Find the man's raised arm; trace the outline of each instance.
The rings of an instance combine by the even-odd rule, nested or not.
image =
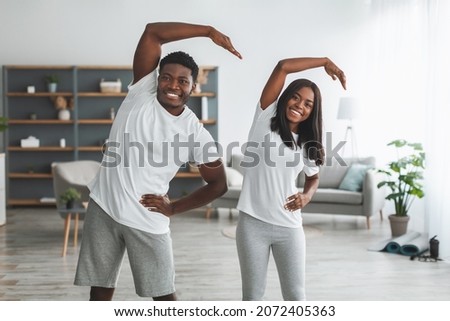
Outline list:
[[[138,44],[134,57],[133,68],[134,83],[157,68],[161,54],[161,45],[174,41],[196,37],[208,37],[217,45],[222,47],[241,59],[241,55],[233,46],[229,37],[223,34],[211,26],[172,22],[159,22],[147,24]]]

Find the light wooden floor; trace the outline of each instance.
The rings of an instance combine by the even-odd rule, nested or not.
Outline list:
[[[307,297],[309,301],[404,300],[450,300],[450,265],[446,262],[419,262],[400,255],[366,251],[369,244],[389,238],[389,228],[387,220],[381,222],[378,217],[372,218],[372,230],[365,230],[365,218],[310,214],[304,214],[304,223],[315,228],[317,232],[307,236]],[[53,209],[10,209],[7,214],[7,224],[0,228],[0,300],[87,300],[89,288],[72,286],[78,250],[70,245],[66,257],[61,257],[63,233],[63,221]],[[204,300],[219,301],[240,300],[240,278],[235,241],[222,235],[222,230],[236,223],[237,212],[230,221],[227,210],[209,220],[204,219],[204,212],[194,211],[173,218],[171,226],[177,275],[176,283],[179,300]],[[124,264],[114,300],[143,300],[135,294],[127,259]],[[282,300],[276,271],[271,260],[265,300]]]

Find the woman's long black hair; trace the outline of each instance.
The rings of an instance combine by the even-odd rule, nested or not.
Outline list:
[[[292,149],[298,146],[303,146],[307,153],[309,159],[314,161],[317,166],[324,164],[325,155],[322,143],[322,100],[320,91],[317,85],[313,82],[307,79],[298,79],[289,84],[289,85],[280,96],[278,101],[275,115],[271,120],[271,130],[278,133],[281,137],[285,145]],[[314,100],[312,112],[308,118],[299,124],[298,129],[298,139],[296,143],[293,138],[286,115],[286,110],[288,102],[294,95],[299,90],[304,87],[310,87],[314,93]]]

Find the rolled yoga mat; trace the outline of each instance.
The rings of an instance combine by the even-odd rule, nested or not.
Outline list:
[[[372,245],[367,249],[370,251],[385,251],[389,253],[393,253],[400,254],[408,256],[413,256],[418,255],[428,250],[429,246],[429,241],[427,235],[422,235],[418,232],[409,232],[401,236],[387,239],[376,243]]]

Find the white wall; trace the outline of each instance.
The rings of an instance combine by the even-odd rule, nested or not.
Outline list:
[[[244,141],[247,135],[253,111],[263,85],[276,62],[282,58],[292,56],[330,56],[347,72],[349,81],[349,91],[357,85],[355,75],[360,68],[361,47],[358,43],[364,21],[366,5],[361,1],[354,0],[338,1],[329,0],[309,1],[230,0],[224,1],[198,0],[189,1],[179,0],[168,1],[126,0],[98,1],[23,0],[3,2],[0,12],[0,20],[3,26],[0,30],[1,47],[0,64],[131,64],[135,47],[146,23],[152,21],[182,21],[213,25],[231,37],[236,47],[244,56],[244,60],[240,61],[206,39],[195,39],[177,42],[166,46],[164,51],[169,52],[176,49],[182,49],[192,54],[200,64],[216,65],[220,66],[220,90],[219,94],[220,112],[219,136],[221,144],[227,145],[231,141]],[[344,124],[335,124],[338,99],[344,92],[337,83],[333,83],[321,69],[304,74],[318,83],[323,93],[327,130],[340,130],[343,138]]]

